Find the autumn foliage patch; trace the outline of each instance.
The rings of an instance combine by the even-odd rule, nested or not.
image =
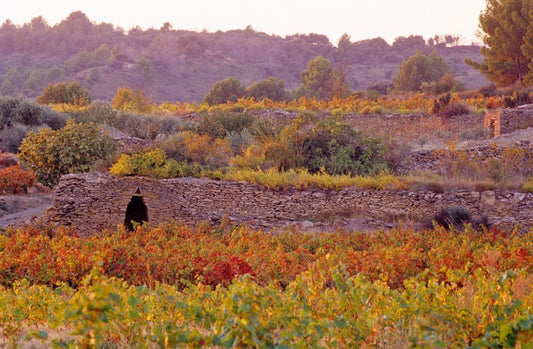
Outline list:
[[[36,341],[47,347],[321,347],[528,347],[533,333],[532,301],[533,231],[523,235],[492,230],[476,231],[468,227],[462,232],[440,228],[419,232],[402,229],[370,233],[344,232],[312,234],[298,232],[266,233],[224,223],[218,226],[202,224],[194,228],[174,223],[154,228],[139,226],[135,232],[109,231],[86,238],[79,238],[73,229],[28,227],[18,230],[11,229],[0,236],[0,338],[16,347]]]
[[[28,188],[32,187],[35,182],[36,176],[33,172],[21,169],[19,165],[4,168],[0,168],[0,193],[15,194],[25,192]]]
[[[60,228],[43,230],[35,227],[7,231],[0,239],[0,284],[10,285],[16,280],[25,278],[35,283],[53,285],[60,281],[75,286],[95,265],[100,265],[102,272],[111,277],[118,277],[137,285],[159,282],[179,284],[202,281],[211,285],[228,285],[236,276],[250,273],[259,284],[266,284],[274,281],[286,285],[309,268],[311,263],[328,260],[343,265],[351,275],[362,273],[370,280],[384,280],[393,288],[403,287],[404,280],[427,270],[433,275],[445,278],[446,270],[467,268],[468,272],[490,268],[500,271],[517,268],[530,268],[533,264],[533,245],[531,235],[520,235],[492,230],[478,232],[468,227],[463,234],[438,228],[421,232],[400,229],[389,232],[364,233],[346,232],[312,234],[288,232],[274,235],[240,227],[224,225],[219,227],[201,226],[194,228],[173,223],[155,228],[140,227],[133,233],[122,230],[109,231],[86,238],[79,238],[73,229]],[[488,262],[489,256],[497,256]]]

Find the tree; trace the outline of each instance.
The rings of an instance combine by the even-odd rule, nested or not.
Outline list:
[[[506,86],[518,81],[524,85],[525,78],[529,73],[530,69],[529,65],[533,56],[533,52],[529,48],[533,46],[533,35],[531,5],[531,1],[525,0],[487,0],[487,8],[479,15],[479,27],[483,33],[481,37],[485,46],[479,50],[485,57],[482,63],[466,59],[465,62],[483,74],[491,81],[501,86]],[[529,28],[530,36],[527,35]]]
[[[49,84],[44,90],[41,96],[36,100],[41,104],[57,104],[61,103],[81,105],[88,105],[91,100],[88,89],[84,87],[77,81],[73,81],[67,84],[64,82],[53,85]]]
[[[351,45],[351,36],[346,33],[344,33],[339,39],[337,44],[337,48],[342,51],[348,49]]]
[[[152,81],[155,75],[155,70],[153,65],[151,61],[147,58],[143,56],[137,60],[135,64],[136,68],[142,75],[142,76],[148,80]]]
[[[230,77],[221,81],[216,82],[212,88],[204,98],[203,102],[207,103],[209,105],[223,104],[229,102],[235,102],[241,97],[245,96],[245,88],[239,81],[234,79]]]
[[[425,48],[426,43],[422,36],[418,35],[411,35],[408,37],[400,36],[396,38],[392,45],[393,49],[404,50],[417,50]]]
[[[76,123],[72,120],[68,120],[66,126],[56,131],[44,127],[37,132],[30,132],[19,147],[19,158],[24,165],[36,173],[39,181],[48,185],[56,185],[61,174],[86,172],[90,170],[98,159],[109,159],[115,154],[116,146],[112,139],[100,132],[98,126],[92,123],[86,124]]]
[[[394,85],[396,90],[401,91],[410,91],[415,92],[419,91],[423,83],[437,82],[446,74],[450,72],[449,68],[443,57],[434,52],[427,56],[417,50],[415,54],[402,62],[400,66],[398,74],[393,80]]]
[[[533,85],[533,24],[531,24],[533,17],[533,6],[530,2],[526,2],[524,5],[529,5],[529,8],[526,6],[523,7],[523,14],[525,15],[527,11],[527,16],[529,19],[529,24],[527,28],[525,37],[524,38],[524,43],[521,47],[522,52],[529,60],[528,66],[528,70],[524,78],[524,84],[528,86]]]
[[[284,80],[279,80],[273,77],[268,78],[258,82],[255,82],[246,89],[246,97],[253,97],[257,100],[261,100],[267,98],[273,101],[284,101],[287,97],[287,93],[284,87]]]
[[[152,111],[153,107],[151,97],[144,95],[143,91],[139,90],[133,90],[129,87],[126,86],[118,89],[116,94],[112,100],[112,104],[114,109],[119,110],[130,112],[141,113],[147,113]]]
[[[306,71],[301,72],[301,84],[296,93],[297,96],[313,97],[319,99],[330,99],[336,97],[340,98],[345,97],[349,94],[349,89],[345,81],[344,73],[342,74],[332,66],[329,60],[321,56],[317,56],[317,57],[308,62]]]

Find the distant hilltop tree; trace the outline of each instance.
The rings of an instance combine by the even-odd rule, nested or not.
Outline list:
[[[425,49],[426,43],[422,36],[418,35],[412,35],[408,37],[400,36],[396,38],[392,45],[393,49],[404,50],[409,50],[411,51],[416,50],[420,50]]]

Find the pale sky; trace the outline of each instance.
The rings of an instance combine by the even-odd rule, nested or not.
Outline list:
[[[174,29],[215,31],[220,30],[243,29],[250,24],[257,31],[284,36],[298,33],[303,34],[314,33],[327,35],[335,46],[342,33],[349,33],[352,42],[381,36],[391,44],[397,36],[420,35],[427,39],[435,35],[450,34],[460,35],[464,43],[468,44],[473,41],[479,42],[475,35],[478,30],[478,16],[485,7],[485,0],[304,0],[188,0],[146,0],[142,1],[102,0],[0,0],[0,23],[10,18],[14,24],[20,25],[40,15],[52,26],[65,18],[72,12],[79,10],[85,13],[89,19],[97,23],[105,22],[128,29],[137,25],[144,29],[151,28],[160,28],[164,22],[170,22]]]

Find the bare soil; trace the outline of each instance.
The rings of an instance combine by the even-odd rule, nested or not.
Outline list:
[[[453,140],[458,149],[467,149],[481,146],[494,144],[499,147],[509,147],[518,142],[525,141],[533,142],[533,127],[520,130],[507,134],[503,134],[494,138],[475,140]],[[410,144],[412,150],[433,150],[444,149],[446,145],[446,141],[444,140],[433,139],[428,141],[427,143],[421,146],[415,142],[411,143]]]
[[[8,195],[0,196],[0,229],[5,228],[10,225],[15,227],[30,223],[37,218],[41,216],[44,211],[52,206],[52,194],[35,193],[30,194],[20,195]]]

